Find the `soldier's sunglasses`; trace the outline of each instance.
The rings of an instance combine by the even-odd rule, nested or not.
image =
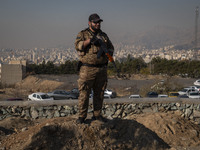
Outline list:
[[[93,21],[94,24],[98,24],[99,23],[100,25],[101,21],[95,22]]]

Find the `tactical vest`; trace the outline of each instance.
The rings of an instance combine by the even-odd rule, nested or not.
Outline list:
[[[108,62],[108,60],[105,54],[102,55],[98,60],[97,55],[97,54],[100,49],[100,44],[99,46],[91,44],[90,44],[84,49],[80,48],[83,46],[83,41],[88,40],[86,39],[90,39],[94,36],[90,33],[92,32],[87,28],[88,29],[82,30],[82,31],[78,33],[75,43],[75,47],[78,53],[80,61],[83,63],[92,64],[104,64]],[[102,39],[102,40],[106,45],[108,49],[114,49],[114,48],[111,42],[105,32],[100,31],[96,36]]]

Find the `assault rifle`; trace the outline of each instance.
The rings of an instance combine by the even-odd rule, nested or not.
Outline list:
[[[97,54],[97,58],[99,59],[102,55],[104,52],[105,54],[108,58],[108,59],[113,65],[117,73],[117,77],[121,78],[120,77],[120,73],[116,66],[116,65],[112,56],[110,55],[106,45],[102,40],[101,38],[96,36],[95,34],[90,31],[89,31],[92,36],[91,43],[95,44],[94,45],[98,44],[96,45],[100,45],[100,49],[98,53]]]
[[[97,56],[98,60],[102,55],[104,52],[105,54],[108,58],[108,59],[113,65],[117,73],[117,76],[120,77],[120,73],[116,66],[115,62],[112,56],[110,55],[105,43],[100,39],[98,39],[98,41],[100,45],[100,49],[98,53],[97,52]]]

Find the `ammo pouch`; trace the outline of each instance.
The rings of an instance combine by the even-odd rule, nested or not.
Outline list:
[[[79,72],[81,67],[83,64],[81,61],[78,61],[77,68],[78,73]]]

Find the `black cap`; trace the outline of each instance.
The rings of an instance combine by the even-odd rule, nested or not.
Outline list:
[[[95,13],[96,14],[91,14],[89,17],[89,21],[92,22],[102,22],[104,20],[100,19],[99,15]]]

